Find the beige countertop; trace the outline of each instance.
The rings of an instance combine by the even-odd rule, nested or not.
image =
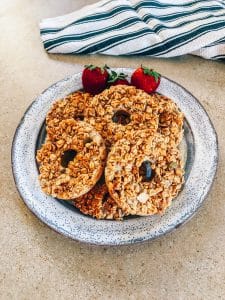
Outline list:
[[[42,18],[65,14],[93,1],[49,0],[1,0],[0,7],[0,135],[0,299],[203,299],[225,299],[225,176],[225,119],[225,63],[204,60],[196,57],[188,57],[172,59],[153,59],[144,57],[128,58],[97,56],[73,56],[47,55],[42,47],[39,36],[38,21]],[[113,67],[122,66],[136,67],[142,63],[153,67],[163,74],[180,83],[197,97],[210,115],[218,134],[220,150],[220,162],[215,182],[207,200],[197,214],[186,225],[155,241],[131,246],[115,247],[97,247],[79,243],[64,237],[47,227],[31,213],[20,198],[15,187],[11,171],[10,150],[14,132],[25,110],[35,97],[50,85],[68,75],[81,70],[82,65],[89,63],[107,64]]]

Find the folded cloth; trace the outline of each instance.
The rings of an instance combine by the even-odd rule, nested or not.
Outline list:
[[[199,0],[195,1],[185,0],[111,0],[104,0],[91,5],[86,6],[79,10],[64,16],[42,20],[40,24],[40,32],[44,47],[49,53],[79,54],[93,54],[98,53],[110,55],[145,55],[159,57],[172,57],[187,54],[192,54],[201,56],[210,59],[221,59],[225,58],[225,0]]]

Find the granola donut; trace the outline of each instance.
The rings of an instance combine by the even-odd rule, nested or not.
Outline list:
[[[183,122],[184,116],[175,103],[169,98],[165,96],[156,93],[153,96],[158,104],[159,112],[159,119],[158,132],[162,134],[165,138],[165,139],[169,140],[171,146],[178,146],[182,139],[183,135]]]
[[[112,197],[125,213],[135,215],[151,215],[164,212],[167,207],[171,204],[171,200],[176,196],[182,187],[183,179],[183,169],[179,151],[176,147],[170,147],[164,142],[164,138],[161,134],[156,134],[151,141],[146,143],[143,139],[139,141],[135,139],[131,140],[121,139],[113,145],[108,156],[105,172],[106,183],[108,187],[109,192]]]
[[[87,105],[92,95],[78,91],[66,96],[66,97],[55,102],[54,103],[51,108],[47,115],[46,119],[46,123],[47,139],[51,140],[54,139],[55,131],[61,121],[64,120],[68,119],[73,118],[77,120],[83,120],[84,118],[84,112]]]
[[[158,127],[158,105],[152,96],[146,93],[142,90],[138,89],[133,86],[117,85],[118,86],[113,86],[92,98],[86,110],[86,115],[85,120],[89,123],[99,132],[105,140],[107,146],[110,146],[118,140],[130,134],[130,132],[141,128],[147,128],[149,132],[155,133]]]
[[[78,198],[74,199],[73,204],[76,208],[77,208],[83,213],[87,215],[89,215],[96,218],[97,219],[102,219],[121,220],[125,214],[123,212],[121,208],[119,208],[117,204],[109,194],[108,189],[105,183],[99,182],[88,192],[88,193]]]
[[[40,174],[39,178],[42,189],[45,193],[61,199],[67,200],[79,197],[85,194],[94,186],[101,176],[104,168],[106,156],[106,151],[104,142],[99,133],[95,131],[91,125],[85,122],[72,119],[68,119],[61,122],[57,128],[57,133],[55,141],[46,141],[46,142],[37,153],[37,161],[39,164],[39,168]]]

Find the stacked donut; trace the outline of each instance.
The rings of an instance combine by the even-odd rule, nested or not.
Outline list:
[[[93,97],[88,93],[76,92],[54,103],[46,118],[46,128],[47,134],[45,142],[37,153],[37,161],[39,165],[40,176],[39,177],[42,190],[47,194],[60,199],[69,200],[83,213],[99,219],[120,219],[128,215],[150,215],[164,212],[181,189],[183,182],[183,168],[179,146],[182,137],[183,115],[173,101],[166,97],[156,93],[148,94],[143,91],[132,86],[122,85],[115,85]]]

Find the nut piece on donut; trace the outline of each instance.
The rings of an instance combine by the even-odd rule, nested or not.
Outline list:
[[[121,85],[117,85],[105,90],[91,99],[86,110],[86,116],[85,120],[92,125],[99,132],[105,140],[107,146],[110,146],[118,140],[125,137],[132,131],[143,128],[146,128],[153,133],[155,133],[158,127],[158,105],[153,96],[148,94],[143,91],[132,86]]]
[[[136,139],[132,140],[121,139],[113,145],[108,156],[105,172],[105,177],[109,192],[112,197],[125,213],[135,215],[150,215],[164,212],[166,208],[170,205],[171,201],[178,193],[182,187],[183,179],[183,169],[179,151],[176,147],[169,147],[164,142],[164,136],[157,134],[152,138],[151,145],[146,148],[144,139],[141,142]]]
[[[105,183],[102,183],[98,182],[93,189],[92,189],[86,194],[78,198],[74,199],[73,203],[75,207],[76,207],[83,213],[87,215],[89,215],[96,218],[97,219],[105,219],[122,220],[122,219],[124,215],[123,210],[119,208],[117,204],[108,193],[108,189]]]
[[[71,94],[62,99],[59,100],[55,102],[54,103],[51,108],[47,115],[46,119],[46,123],[47,139],[51,139],[50,140],[54,139],[55,131],[56,128],[62,120],[71,119],[82,120],[84,119],[84,115],[85,109],[91,97],[91,95],[87,93],[84,93],[79,91]]]
[[[94,186],[101,176],[104,168],[106,156],[106,151],[104,142],[99,133],[95,131],[91,125],[81,121],[76,121],[73,119],[68,119],[61,122],[57,128],[57,133],[55,141],[47,141],[37,153],[37,161],[39,164],[39,168],[40,174],[39,178],[42,189],[45,193],[58,198],[67,200],[79,197],[85,194]]]

